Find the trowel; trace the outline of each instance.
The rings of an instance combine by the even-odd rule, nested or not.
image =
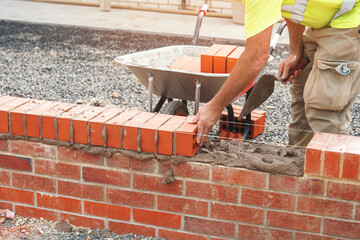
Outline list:
[[[264,102],[268,99],[269,96],[273,93],[274,89],[274,83],[277,79],[278,80],[282,82],[286,82],[286,79],[279,79],[274,76],[270,75],[263,75],[255,85],[252,90],[246,101],[238,119],[242,119],[245,116],[250,113],[258,107]],[[298,65],[294,68],[290,70],[289,75],[289,76],[293,75],[295,71],[304,68],[309,62],[308,58],[303,58]]]

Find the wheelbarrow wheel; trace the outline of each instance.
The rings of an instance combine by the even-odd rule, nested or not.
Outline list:
[[[160,113],[172,115],[183,116],[188,116],[189,114],[187,107],[183,102],[179,101],[169,101],[160,111]]]

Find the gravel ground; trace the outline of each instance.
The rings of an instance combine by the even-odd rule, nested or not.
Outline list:
[[[9,240],[83,240],[98,240],[102,239],[113,240],[165,240],[167,239],[139,236],[134,234],[118,235],[107,230],[94,229],[88,228],[76,227],[64,222],[59,222],[47,221],[43,219],[29,218],[25,218],[17,215],[14,219],[7,219],[2,225],[0,222],[0,239]]]
[[[0,21],[0,95],[20,94],[28,98],[76,103],[86,103],[98,101],[129,109],[133,108],[146,110],[147,102],[147,90],[134,76],[129,70],[113,61],[115,57],[126,54],[165,46],[191,44],[191,38],[150,34],[145,34],[117,31],[96,30],[85,28],[42,25]],[[266,129],[255,141],[278,145],[287,145],[287,128],[290,118],[290,100],[289,87],[276,83],[275,93],[258,109],[267,110]],[[33,231],[37,231],[33,239],[86,239],[92,233],[91,239],[100,239],[104,236],[102,230],[81,229],[77,228],[69,233],[64,233],[54,230],[55,223],[19,217],[12,222],[21,221],[18,227],[8,223],[12,230],[20,227],[20,233],[24,230],[24,236],[13,239],[32,239],[26,236],[26,226],[33,227]],[[274,52],[275,60],[270,63],[265,72],[276,75],[279,62],[287,57],[289,50],[287,46],[279,46]],[[359,121],[360,105],[359,96],[353,108],[353,118],[350,129],[350,134],[360,136],[360,125]],[[120,236],[113,234],[113,239],[147,239],[132,235]],[[209,46],[215,41],[201,39],[197,45]],[[237,42],[216,40],[217,43],[240,44]],[[215,127],[210,134],[217,137],[218,132]],[[242,105],[244,101],[241,97],[235,104]],[[190,102],[189,109],[192,113],[194,105]],[[10,232],[6,239],[12,239]],[[159,97],[154,97],[153,101],[157,101]],[[0,225],[0,230],[5,227]]]

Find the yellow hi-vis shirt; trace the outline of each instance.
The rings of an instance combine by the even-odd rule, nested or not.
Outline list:
[[[360,24],[360,0],[356,0],[352,10],[332,20],[333,16],[338,12],[344,0],[309,0],[305,8],[303,18],[300,24],[313,28],[324,28],[328,27],[337,28],[349,28],[358,27]],[[283,11],[281,9],[282,5],[293,5],[297,0],[242,0],[245,6],[245,32],[247,39],[259,33],[272,25],[278,21],[281,20],[282,16],[291,20],[292,13]]]

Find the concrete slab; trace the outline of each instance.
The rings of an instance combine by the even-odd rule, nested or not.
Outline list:
[[[197,16],[178,14],[142,11],[114,8],[109,12],[103,12],[97,7],[63,4],[40,2],[24,0],[0,0],[0,20],[11,20],[35,23],[53,24],[77,26],[90,27],[103,29],[126,30],[141,32],[149,32],[165,34],[192,36],[195,27]],[[230,39],[245,41],[244,26],[234,23],[230,18],[205,17],[200,32],[200,37],[213,38]],[[285,30],[278,43],[288,44],[288,34]],[[273,30],[275,32],[277,28],[276,25]]]

